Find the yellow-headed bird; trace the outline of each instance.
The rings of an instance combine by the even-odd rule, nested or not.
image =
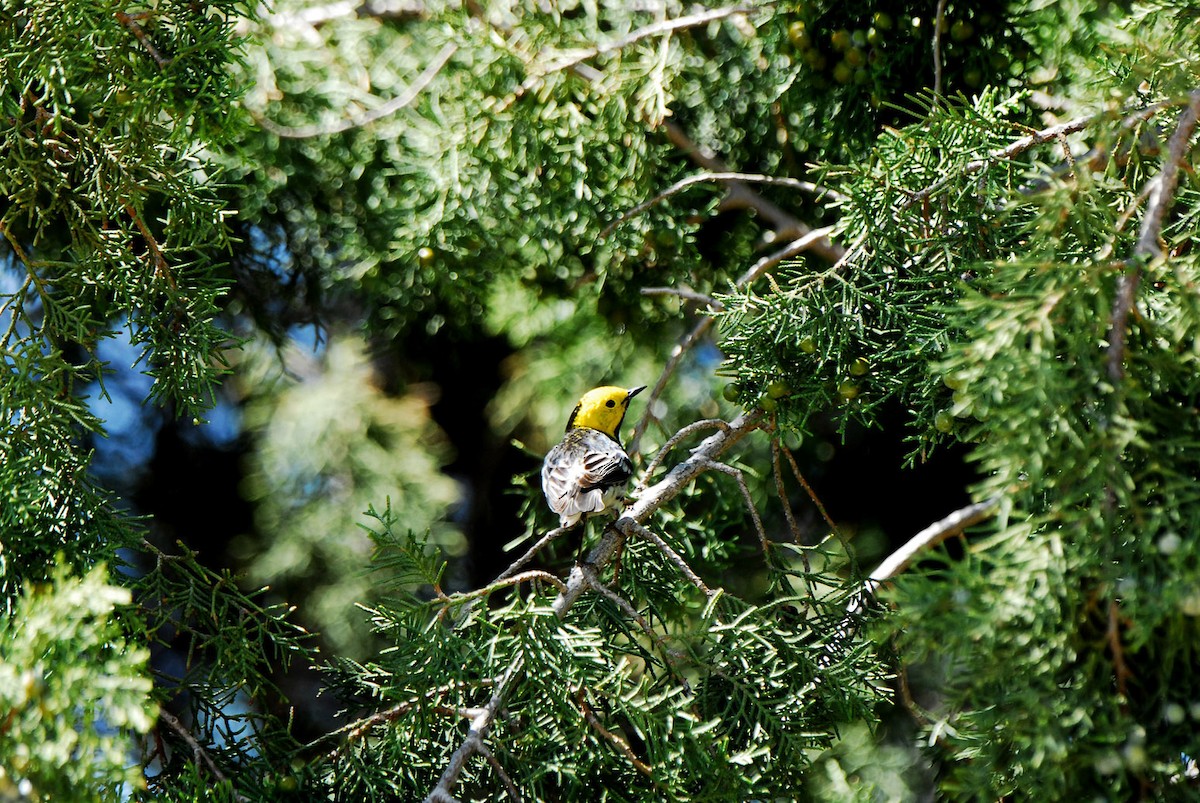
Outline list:
[[[582,517],[604,512],[616,506],[623,497],[625,486],[633,472],[633,466],[619,439],[618,432],[632,398],[646,386],[629,389],[611,386],[604,386],[588,391],[579,401],[567,422],[566,435],[546,456],[542,471],[543,490],[552,510],[560,515],[561,527],[574,526]]]

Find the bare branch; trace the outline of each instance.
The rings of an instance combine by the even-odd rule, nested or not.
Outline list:
[[[559,527],[550,531],[540,538],[530,549],[514,562],[496,578],[496,582],[512,577],[524,566],[529,563],[538,552],[548,543],[558,537],[576,528],[574,527]]]
[[[150,55],[160,69],[166,67],[171,63],[171,59],[164,57],[154,44],[145,30],[136,20],[135,16],[118,10],[115,14],[117,21],[130,30]]]
[[[945,11],[947,0],[938,0],[935,16],[932,45],[932,51],[934,67],[934,82],[933,91],[935,104],[942,93],[942,86],[943,70],[941,48],[942,27],[945,19]]]
[[[260,17],[266,25],[275,29],[298,27],[316,28],[334,20],[351,17],[384,19],[421,17],[428,13],[425,4],[419,0],[340,0],[328,4],[308,7],[300,10],[270,14],[264,14]]]
[[[1063,136],[1080,131],[1105,118],[1108,113],[1101,113],[1078,118],[1034,132],[990,153],[985,157],[967,162],[960,170],[946,174],[939,180],[919,191],[910,194],[899,209],[904,210],[924,200],[963,176],[975,174],[998,162],[1010,160],[1034,147],[1056,140]],[[1148,119],[1172,104],[1165,102],[1152,104],[1129,115],[1122,122],[1122,128],[1130,128]]]
[[[632,620],[637,623],[644,633],[666,654],[670,654],[663,635],[655,631],[646,619],[636,609],[629,601],[600,581],[591,565],[583,564],[581,568],[589,588],[613,602]]]
[[[781,447],[781,451],[788,461],[795,477],[804,489],[833,533],[845,546],[845,542],[836,524],[829,515],[821,501],[802,474],[796,461],[790,450],[785,447]]]
[[[788,177],[779,177],[757,174],[734,172],[705,172],[682,179],[648,200],[641,203],[624,213],[606,227],[599,235],[603,239],[610,235],[619,225],[689,187],[705,182],[728,183],[734,182],[763,184],[773,186],[780,186],[824,196],[836,201],[844,200],[845,196],[833,190],[814,183]]]
[[[462,603],[491,594],[500,589],[509,586],[536,580],[547,582],[561,592],[566,589],[561,580],[556,576],[547,572],[538,570],[532,570],[521,573],[509,575],[494,581],[488,585],[473,591],[448,596],[443,594],[439,597],[447,606]]]
[[[1125,342],[1128,319],[1133,309],[1144,263],[1164,256],[1159,243],[1165,214],[1173,202],[1181,165],[1190,148],[1190,142],[1200,115],[1200,89],[1191,93],[1188,105],[1180,115],[1175,131],[1169,141],[1162,169],[1153,181],[1132,259],[1119,279],[1116,297],[1110,321],[1107,358],[1107,368],[1110,379],[1116,382],[1124,377]]]
[[[198,767],[204,767],[213,777],[219,783],[228,785],[236,800],[241,801],[248,801],[246,797],[236,791],[228,777],[222,772],[210,755],[198,742],[187,727],[177,718],[168,711],[160,709],[158,719],[169,727],[191,748],[193,755],[193,763]]]
[[[828,238],[834,232],[835,226],[828,226],[818,229],[811,229],[774,253],[762,257],[737,280],[736,285],[740,289],[752,283],[764,273],[773,268],[781,262],[805,251],[812,250],[818,252],[823,248],[835,255],[839,262],[846,253],[840,246],[834,246]]]
[[[458,49],[457,43],[447,43],[435,56],[431,62],[402,94],[361,115],[354,115],[347,119],[329,124],[318,124],[294,127],[281,125],[263,116],[256,115],[256,120],[264,129],[284,138],[308,138],[338,134],[357,127],[363,127],[392,114],[409,105],[434,79]]]
[[[455,682],[426,691],[421,697],[413,697],[391,707],[347,724],[321,737],[308,746],[312,747],[331,740],[345,734],[343,741],[321,757],[327,761],[333,761],[350,745],[367,734],[378,725],[393,722],[408,713],[420,704],[422,700],[431,700],[453,691],[468,688],[487,688],[495,685],[494,679],[485,678],[470,683],[464,682]],[[481,713],[482,709],[474,708],[456,708],[434,703],[429,709],[451,716],[473,719]]]
[[[699,430],[716,428],[726,432],[730,425],[722,419],[703,419],[683,427],[664,444],[642,473],[642,479],[636,487],[633,493],[635,496],[653,474],[667,454],[672,449],[684,438]]]
[[[1133,678],[1133,673],[1126,662],[1120,634],[1121,624],[1121,618],[1119,612],[1119,602],[1115,599],[1109,601],[1106,632],[1105,637],[1109,647],[1112,657],[1116,690],[1122,697],[1127,699],[1128,691],[1128,681]]]
[[[656,287],[646,287],[641,289],[641,294],[646,296],[665,295],[677,296],[682,299],[705,305],[711,309],[718,311],[724,309],[724,305],[719,301],[705,294],[686,288]]]
[[[740,206],[752,208],[775,229],[776,241],[803,238],[813,229],[775,204],[754,192],[743,182],[729,182],[729,200]],[[675,122],[665,121],[662,127],[669,140],[697,164],[712,173],[728,173],[732,172],[726,163],[716,155],[697,145]],[[837,261],[842,256],[843,250],[825,237],[815,241],[811,247],[814,253],[831,262]]]
[[[487,704],[472,721],[467,735],[464,740],[451,756],[444,771],[437,784],[426,798],[425,803],[443,803],[454,800],[452,791],[464,766],[471,756],[482,753],[486,749],[483,740],[494,721],[509,684],[524,670],[524,652],[517,652],[506,671],[496,684],[492,695]]]
[[[772,467],[777,493],[782,505],[787,523],[794,541],[798,546],[802,546],[803,538],[789,500],[787,491],[783,481],[780,458],[780,446],[777,439],[771,438]],[[809,569],[807,554],[802,552],[806,571]]]
[[[519,791],[507,773],[491,751],[485,744],[479,743],[476,748],[477,752],[485,758],[501,780],[510,798],[515,801],[521,801],[521,797]]]
[[[1000,504],[996,497],[959,509],[921,531],[888,557],[864,580],[850,597],[846,605],[846,614],[827,636],[825,651],[816,659],[819,666],[826,667],[830,665],[858,631],[857,617],[862,613],[880,586],[908,567],[919,553],[942,542],[965,529],[990,517]]]
[[[770,543],[766,535],[762,522],[742,473],[740,470],[721,462],[709,460],[705,462],[706,467],[726,474],[733,477],[737,483],[751,516],[765,556],[770,550]]]
[[[630,531],[650,541],[676,565],[688,580],[700,590],[706,597],[712,595],[712,591],[674,548],[669,545],[664,539],[652,530],[640,524],[632,523],[629,527]]]
[[[177,287],[176,282],[161,247],[149,229],[143,218],[130,203],[125,203],[125,210],[133,221],[143,237],[155,268],[155,273],[164,279],[171,291],[175,291]]]
[[[999,499],[991,498],[984,501],[970,505],[955,511],[921,531],[885,559],[869,576],[863,584],[864,588],[871,592],[907,568],[919,553],[943,542],[948,538],[961,532],[966,528],[985,520],[993,515],[999,504]]]
[[[591,710],[586,701],[583,690],[581,688],[576,695],[576,701],[581,713],[590,726],[606,740],[622,753],[638,771],[649,777],[653,775],[652,770],[649,765],[639,759],[627,741],[617,734],[607,729],[599,720]]]
[[[713,9],[682,17],[660,21],[640,28],[619,39],[589,48],[584,48],[561,56],[527,78],[514,93],[514,99],[519,98],[539,84],[547,75],[573,69],[594,58],[624,49],[644,39],[669,34],[675,31],[702,26],[738,14],[752,13],[758,9],[744,5],[718,9]]]

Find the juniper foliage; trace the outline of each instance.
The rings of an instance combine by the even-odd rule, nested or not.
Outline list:
[[[499,799],[905,799],[931,787],[948,799],[1195,796],[1200,564],[1196,543],[1197,361],[1195,126],[1200,107],[1200,25],[1189,2],[771,3],[709,8],[590,3],[151,4],[73,0],[0,5],[0,234],[4,235],[0,395],[0,735],[0,794],[28,799]],[[462,588],[442,441],[416,388],[433,343],[476,343],[487,336],[510,348],[505,385],[490,402],[493,429],[544,453],[581,382],[668,371],[636,431],[642,474],[631,517],[585,535],[586,564],[566,569],[578,543],[554,543],[484,588]],[[279,579],[304,621],[337,630],[335,655],[320,659],[276,592],[250,593],[182,545],[160,543],[87,473],[107,389],[100,344],[121,331],[152,382],[145,401],[173,416],[202,417],[218,389],[241,388],[255,450],[249,495],[269,540],[241,542],[257,577]],[[927,544],[881,592],[887,608],[863,605],[863,539],[839,531],[805,486],[813,435],[892,425],[901,409],[914,463],[949,444],[967,444],[995,515],[947,548]],[[333,377],[327,385],[271,374],[233,348],[283,342],[317,313],[336,337],[310,369]],[[343,723],[301,744],[279,678],[294,661],[323,666],[322,690],[345,707]],[[554,526],[533,482],[523,482],[525,546]],[[396,354],[404,366],[379,386],[359,354]],[[908,742],[880,725],[900,716],[916,724]],[[333,414],[310,403],[319,389],[346,402]],[[710,371],[719,347],[724,397]],[[365,529],[346,523],[371,504]]]

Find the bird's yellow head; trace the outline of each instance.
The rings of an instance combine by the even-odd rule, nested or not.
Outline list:
[[[632,398],[646,387],[644,386],[629,389],[612,386],[606,386],[593,389],[584,394],[569,418],[566,429],[585,428],[595,429],[617,439],[617,432],[624,418]]]

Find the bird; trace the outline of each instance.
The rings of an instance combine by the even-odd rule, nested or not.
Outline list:
[[[629,389],[613,386],[601,386],[593,389],[584,394],[569,417],[564,438],[547,453],[542,470],[542,487],[550,508],[559,515],[562,528],[574,527],[583,517],[603,513],[619,505],[623,499],[625,486],[633,472],[633,466],[619,439],[619,430],[631,401],[645,386]]]

